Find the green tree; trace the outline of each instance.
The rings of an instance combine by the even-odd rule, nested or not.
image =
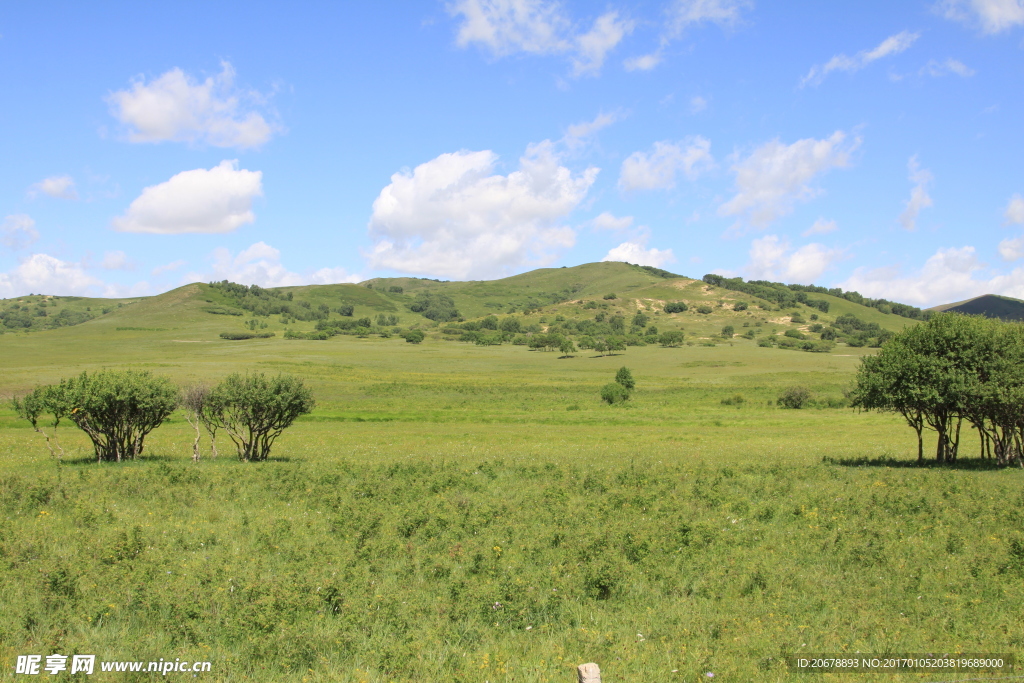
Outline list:
[[[417,329],[405,331],[401,336],[409,343],[419,344],[424,340],[425,336],[424,331]]]
[[[663,346],[672,347],[679,346],[684,341],[684,335],[682,331],[676,330],[670,330],[662,333],[659,337],[659,343]]]
[[[796,386],[786,389],[778,398],[778,404],[784,408],[795,409],[801,409],[810,400],[810,392],[806,387],[800,386]]]
[[[732,338],[734,334],[734,327],[731,325],[727,325],[722,327],[721,336],[725,338]]]
[[[572,340],[568,339],[563,339],[560,345],[560,351],[564,357],[574,353],[576,350],[575,346]]]
[[[624,366],[617,371],[615,378],[615,382],[621,385],[630,392],[635,388],[635,381],[630,370]]]
[[[645,328],[649,322],[649,318],[646,314],[641,311],[638,311],[633,318],[632,322],[632,326],[640,328]]]
[[[601,390],[601,398],[610,405],[623,402],[629,399],[629,391],[620,384],[616,382],[612,382],[603,386]]]
[[[271,379],[260,373],[243,375],[235,373],[227,377],[211,391],[205,404],[205,412],[208,419],[226,432],[236,446],[238,456],[241,461],[265,461],[276,438],[301,415],[311,412],[315,404],[311,391],[305,387],[302,379],[294,376],[280,375]]]

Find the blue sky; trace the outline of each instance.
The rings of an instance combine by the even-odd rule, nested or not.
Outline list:
[[[224,279],[267,286],[354,281],[400,274],[446,279],[492,279],[535,268],[607,260],[640,262],[698,278],[707,272],[834,286],[923,306],[994,292],[1024,298],[1024,0],[943,0],[847,3],[692,0],[599,3],[537,0],[454,0],[392,3],[5,3],[0,9],[0,297],[37,293],[123,296],[159,293],[190,281]]]

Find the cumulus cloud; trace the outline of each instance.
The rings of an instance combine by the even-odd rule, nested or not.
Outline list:
[[[773,140],[755,149],[748,157],[741,159],[732,167],[736,175],[737,194],[719,207],[718,214],[725,216],[745,215],[751,224],[760,228],[791,212],[795,202],[806,202],[821,192],[810,185],[814,177],[833,168],[842,168],[848,165],[851,152],[859,146],[859,137],[847,142],[845,133],[837,131],[828,138],[820,140],[811,138],[799,140],[789,145]]]
[[[1004,261],[1014,261],[1024,257],[1024,238],[1016,238],[1014,239],[1005,239],[1000,242],[998,246],[998,250]]]
[[[118,231],[157,234],[208,233],[226,233],[255,220],[255,216],[251,208],[253,199],[262,195],[262,173],[258,171],[239,170],[237,160],[231,161],[225,160],[212,169],[196,169],[179,173],[164,183],[145,188],[140,196],[133,201],[124,215],[114,219],[113,226]]]
[[[396,173],[374,202],[369,228],[376,245],[365,255],[372,267],[412,273],[439,275],[459,279],[474,277],[495,277],[524,266],[548,264],[556,253],[575,244],[574,230],[558,224],[581,203],[597,176],[597,167],[576,175],[560,164],[548,141],[528,147],[517,170],[505,176],[493,173],[498,156],[491,151],[445,153],[409,172]]]
[[[950,74],[954,74],[965,78],[973,76],[976,72],[972,69],[956,59],[949,58],[942,62],[931,60],[922,68],[921,73],[936,77],[941,77]]]
[[[821,244],[812,243],[793,250],[787,240],[781,240],[777,235],[769,235],[762,238],[753,240],[749,254],[750,260],[745,270],[751,279],[767,279],[806,284],[814,283],[829,267],[843,256],[843,251],[836,249],[830,249]]]
[[[609,212],[603,212],[593,219],[591,222],[594,228],[601,230],[609,230],[619,232],[629,229],[634,222],[634,218],[630,216],[617,217]]]
[[[303,274],[288,271],[280,262],[280,250],[260,241],[236,254],[225,248],[218,248],[212,253],[210,273],[189,273],[183,278],[183,282],[228,280],[247,285],[255,284],[264,287],[294,286],[312,284],[356,283],[362,280],[361,276],[349,273],[343,268],[323,268]]]
[[[887,38],[875,48],[868,50],[862,50],[852,57],[842,54],[836,55],[824,65],[814,65],[800,83],[800,87],[820,84],[830,72],[837,71],[855,72],[875,61],[884,57],[901,53],[910,47],[918,38],[920,34],[904,31]]]
[[[897,268],[882,268],[876,269],[858,268],[846,282],[840,284],[841,288],[857,291],[869,297],[882,297],[921,306],[930,306],[958,301],[989,293],[1004,295],[1017,298],[1024,298],[1024,269],[1017,268],[1008,273],[992,273],[979,261],[974,247],[965,246],[960,248],[941,248],[927,260],[922,268],[908,275],[902,275]]]
[[[519,53],[539,55],[565,54],[570,56],[574,76],[598,74],[607,56],[633,29],[636,22],[619,16],[618,11],[610,11],[598,17],[589,31],[581,33],[576,30],[573,22],[563,11],[560,3],[544,0],[459,0],[448,5],[449,14],[462,18],[455,41],[462,48],[476,43],[497,58]]]
[[[276,129],[251,107],[264,99],[258,93],[241,91],[234,85],[235,71],[229,62],[221,62],[221,73],[199,82],[178,68],[174,68],[148,83],[141,77],[134,80],[129,89],[116,91],[106,98],[113,116],[128,128],[128,139],[134,143],[173,141],[208,144],[217,147],[257,147],[269,141]]]
[[[838,230],[838,226],[835,220],[826,220],[823,218],[818,218],[809,229],[803,232],[802,236],[806,237],[817,234],[825,234],[837,231]]]
[[[1004,214],[1007,224],[1024,224],[1024,198],[1019,194],[1014,194],[1009,201]]]
[[[38,240],[39,234],[35,227],[35,222],[30,216],[23,214],[13,214],[5,217],[0,227],[0,243],[12,251],[26,248]]]
[[[88,274],[81,265],[63,261],[47,254],[38,253],[31,256],[8,273],[0,273],[0,296],[7,298],[24,295],[28,293],[44,293],[54,295],[82,295],[95,294],[103,290],[104,283]]]
[[[650,152],[636,151],[622,162],[618,187],[624,191],[659,189],[667,189],[674,186],[677,172],[681,171],[689,179],[694,179],[703,171],[713,166],[714,161],[710,151],[710,141],[700,136],[696,136],[680,142],[663,141],[655,142]]]
[[[42,194],[52,197],[72,200],[78,198],[78,196],[73,178],[67,175],[52,176],[32,185],[29,189],[29,197],[34,198]]]
[[[615,261],[655,267],[659,268],[676,260],[671,249],[661,250],[654,248],[646,248],[646,242],[636,242],[626,241],[610,250],[601,260],[602,262]]]
[[[934,178],[931,172],[926,169],[920,168],[916,155],[910,158],[908,162],[909,180],[915,184],[911,192],[911,196],[899,218],[901,225],[906,229],[911,231],[915,229],[917,218],[921,210],[932,206],[933,202],[928,192],[928,186]]]
[[[938,12],[949,19],[979,28],[983,33],[990,34],[998,33],[1020,25],[1024,25],[1024,1],[1020,0],[942,0],[934,7]]]

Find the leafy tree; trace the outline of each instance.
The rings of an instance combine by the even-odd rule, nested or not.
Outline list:
[[[633,318],[632,322],[632,326],[640,328],[645,328],[649,322],[649,318],[646,314],[641,311],[638,311]]]
[[[806,338],[804,334],[797,330],[793,329],[788,329],[784,332],[784,336],[800,340],[802,340]]]
[[[731,325],[727,325],[722,328],[721,332],[721,336],[725,338],[732,338],[734,334],[734,327]]]
[[[705,315],[711,314],[713,310],[710,306],[706,305],[701,305],[697,307],[696,311],[700,314]]]
[[[38,386],[29,394],[21,398],[16,397],[12,398],[12,407],[18,416],[29,421],[34,431],[43,435],[48,449],[53,457],[63,458],[64,452],[60,445],[58,435],[58,428],[62,420],[68,418],[73,408],[68,395],[66,382],[62,382],[58,385]],[[40,426],[40,421],[45,415],[49,415],[51,419],[45,421],[44,426]],[[48,426],[52,431],[52,438],[44,429]]]
[[[600,354],[605,354],[608,350],[608,344],[603,340],[598,340],[593,344],[593,349]]]
[[[481,328],[491,330],[498,330],[498,320],[496,316],[490,315],[481,320],[480,323]]]
[[[629,399],[630,395],[628,390],[620,384],[616,382],[612,382],[603,386],[601,392],[601,398],[610,405],[623,402]]]
[[[510,333],[517,334],[522,332],[522,325],[520,319],[511,316],[507,316],[501,320],[499,327],[501,331]]]
[[[676,330],[663,332],[659,337],[659,342],[662,346],[673,347],[679,346],[684,341],[684,335],[682,331]]]
[[[177,406],[178,392],[169,379],[153,375],[146,371],[103,371],[90,375],[84,372],[76,378],[64,379],[57,385],[37,388],[32,394],[15,402],[15,408],[19,415],[29,420],[38,431],[38,421],[43,414],[52,414],[54,431],[62,418],[68,418],[89,436],[99,461],[119,461],[136,458],[143,450],[145,437],[154,429],[164,422]]]
[[[733,310],[739,312],[747,310],[748,306],[747,302],[739,301],[734,304]]]
[[[563,339],[560,346],[560,351],[564,356],[568,356],[576,351],[576,348],[572,340],[568,339]]]
[[[407,331],[401,335],[408,343],[419,344],[424,340],[425,336],[424,331],[417,329]]]
[[[613,316],[609,320],[609,324],[613,332],[617,334],[623,334],[625,330],[625,319],[623,315],[618,314]]]
[[[614,300],[618,298],[616,294],[614,293],[608,293],[602,297],[606,300]]]
[[[418,294],[415,300],[410,306],[410,310],[421,313],[426,318],[440,322],[446,322],[458,319],[460,315],[453,300],[447,295],[435,292],[426,291]]]
[[[204,409],[207,419],[226,431],[236,447],[239,459],[243,461],[265,461],[276,438],[301,415],[311,412],[315,404],[311,392],[298,377],[282,375],[269,379],[262,373],[242,375],[235,373],[227,377],[209,393]]]
[[[350,317],[354,315],[354,306],[349,304],[340,306],[336,309],[339,315],[346,317]]]
[[[402,294],[404,291],[403,287],[394,285],[389,286],[387,291],[390,293]]]
[[[626,343],[624,338],[617,336],[611,336],[606,339],[607,349],[610,351],[626,351]]]
[[[193,461],[197,463],[200,459],[200,426],[204,427],[210,436],[212,457],[216,457],[217,453],[215,439],[217,427],[211,422],[207,411],[210,388],[203,383],[185,386],[181,391],[179,402],[185,413],[186,420],[195,431],[195,438],[193,444]]]
[[[632,391],[635,387],[635,382],[631,372],[627,367],[623,366],[617,372],[615,378],[615,382],[621,385],[627,390]]]
[[[683,312],[687,311],[689,307],[686,303],[682,302],[669,302],[665,304],[664,309],[665,313],[674,313]]]

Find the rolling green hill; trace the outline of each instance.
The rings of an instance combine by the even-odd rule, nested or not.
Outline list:
[[[987,294],[963,301],[937,306],[927,310],[939,312],[953,312],[971,315],[983,315],[990,318],[997,318],[1010,321],[1024,321],[1024,301],[999,295]]]
[[[221,335],[325,339],[337,334],[390,336],[419,328],[432,338],[480,343],[528,343],[531,336],[545,334],[573,340],[616,339],[628,346],[662,342],[664,332],[684,332],[681,343],[773,344],[809,350],[812,342],[848,341],[852,346],[874,345],[916,321],[830,294],[815,293],[804,303],[789,299],[780,304],[742,291],[627,263],[603,262],[570,267],[541,269],[493,281],[449,282],[416,278],[378,278],[358,284],[315,285],[266,289],[225,283],[193,283],[156,296],[114,300],[34,295],[0,302],[0,332],[7,334],[46,334],[66,344],[78,339],[141,338],[225,343]],[[668,303],[685,304],[679,312],[666,312]],[[510,317],[516,320],[498,331],[498,322]]]

